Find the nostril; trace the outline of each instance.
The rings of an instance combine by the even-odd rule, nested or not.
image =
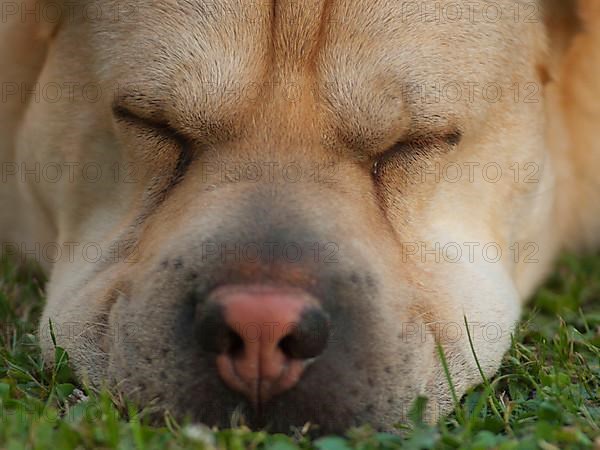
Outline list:
[[[250,323],[275,322],[280,324],[280,329],[271,330],[267,327],[262,331],[267,337],[271,331],[283,331],[284,333],[278,337],[273,336],[278,341],[275,345],[287,357],[291,359],[307,359],[316,357],[324,351],[330,336],[330,322],[328,314],[320,308],[309,306],[299,313],[299,318],[293,322],[294,326],[290,327],[288,322],[272,318],[261,320],[260,316]],[[196,324],[195,333],[201,349],[208,353],[226,354],[232,357],[240,356],[244,351],[246,343],[244,337],[237,332],[244,330],[243,323],[244,316],[235,321],[239,328],[231,326],[231,321],[226,318],[226,306],[219,302],[207,301],[198,305],[196,311]],[[253,339],[248,338],[252,343]],[[250,327],[253,331],[255,327]]]
[[[244,350],[244,342],[242,338],[238,333],[231,329],[229,329],[228,336],[228,342],[226,346],[226,353],[234,357],[236,357],[242,354]]]
[[[229,328],[224,318],[223,309],[220,305],[211,302],[207,302],[198,306],[196,312],[196,322],[195,333],[201,349],[206,352],[219,354],[227,351],[231,348],[238,346],[241,339],[234,331]]]
[[[198,308],[196,324],[196,336],[202,350],[208,353],[225,354],[235,357],[241,355],[244,350],[244,339],[227,323],[223,313],[223,308],[219,305],[215,305],[210,302]]]
[[[296,327],[279,342],[279,347],[286,356],[291,359],[309,359],[320,355],[326,349],[330,334],[330,323],[328,315],[323,310],[311,308],[303,312],[301,319]]]
[[[300,340],[295,336],[291,335],[283,338],[279,343],[279,347],[286,357],[293,359],[308,359],[314,356],[309,355],[310,352],[305,351],[304,346]]]

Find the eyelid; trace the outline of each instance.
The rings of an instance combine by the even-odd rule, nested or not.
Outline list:
[[[115,104],[112,108],[113,113],[115,117],[119,120],[136,123],[141,124],[139,125],[160,129],[167,129],[171,127],[167,124],[158,120],[154,120],[150,118],[144,117],[121,105]]]

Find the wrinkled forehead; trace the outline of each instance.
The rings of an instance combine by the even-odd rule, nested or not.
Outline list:
[[[106,20],[93,20],[89,38],[98,53],[97,62],[102,73],[123,83],[130,82],[155,87],[154,106],[176,98],[203,99],[204,109],[221,116],[231,106],[223,96],[209,95],[218,92],[246,91],[246,96],[260,96],[266,82],[281,85],[309,82],[308,90],[316,87],[336,113],[356,117],[355,129],[372,120],[392,126],[413,126],[421,120],[431,127],[447,128],[448,117],[482,112],[473,96],[499,84],[504,90],[524,75],[532,59],[533,28],[539,19],[533,2],[511,0],[492,2],[485,0],[454,1],[438,0],[197,0],[153,0],[130,2],[100,2]],[[482,102],[481,109],[491,102]],[[357,112],[365,117],[356,119]]]

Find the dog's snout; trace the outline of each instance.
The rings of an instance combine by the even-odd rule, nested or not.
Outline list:
[[[219,376],[228,387],[243,394],[257,407],[276,395],[293,387],[300,379],[308,361],[320,355],[325,349],[329,336],[329,317],[313,297],[298,289],[260,286],[237,286],[218,288],[198,307],[196,321],[198,339],[203,350],[215,354]]]

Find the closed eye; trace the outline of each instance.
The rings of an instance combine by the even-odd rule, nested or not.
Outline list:
[[[169,185],[169,189],[179,182],[183,177],[194,159],[193,145],[189,138],[175,129],[169,124],[163,121],[152,119],[154,118],[143,117],[120,105],[116,104],[112,108],[113,114],[117,122],[124,123],[146,130],[153,133],[177,146],[179,152],[175,166]]]
[[[122,122],[153,130],[182,144],[183,142],[188,140],[187,137],[176,130],[168,123],[160,120],[149,117],[143,117],[125,107],[115,103],[112,108],[113,114],[118,122]]]
[[[443,135],[423,136],[406,141],[398,142],[381,154],[377,155],[373,161],[372,170],[372,175],[376,178],[380,176],[384,168],[392,161],[398,158],[411,159],[415,159],[420,156],[426,154],[445,152],[449,151],[459,145],[462,139],[462,133],[457,130]]]

